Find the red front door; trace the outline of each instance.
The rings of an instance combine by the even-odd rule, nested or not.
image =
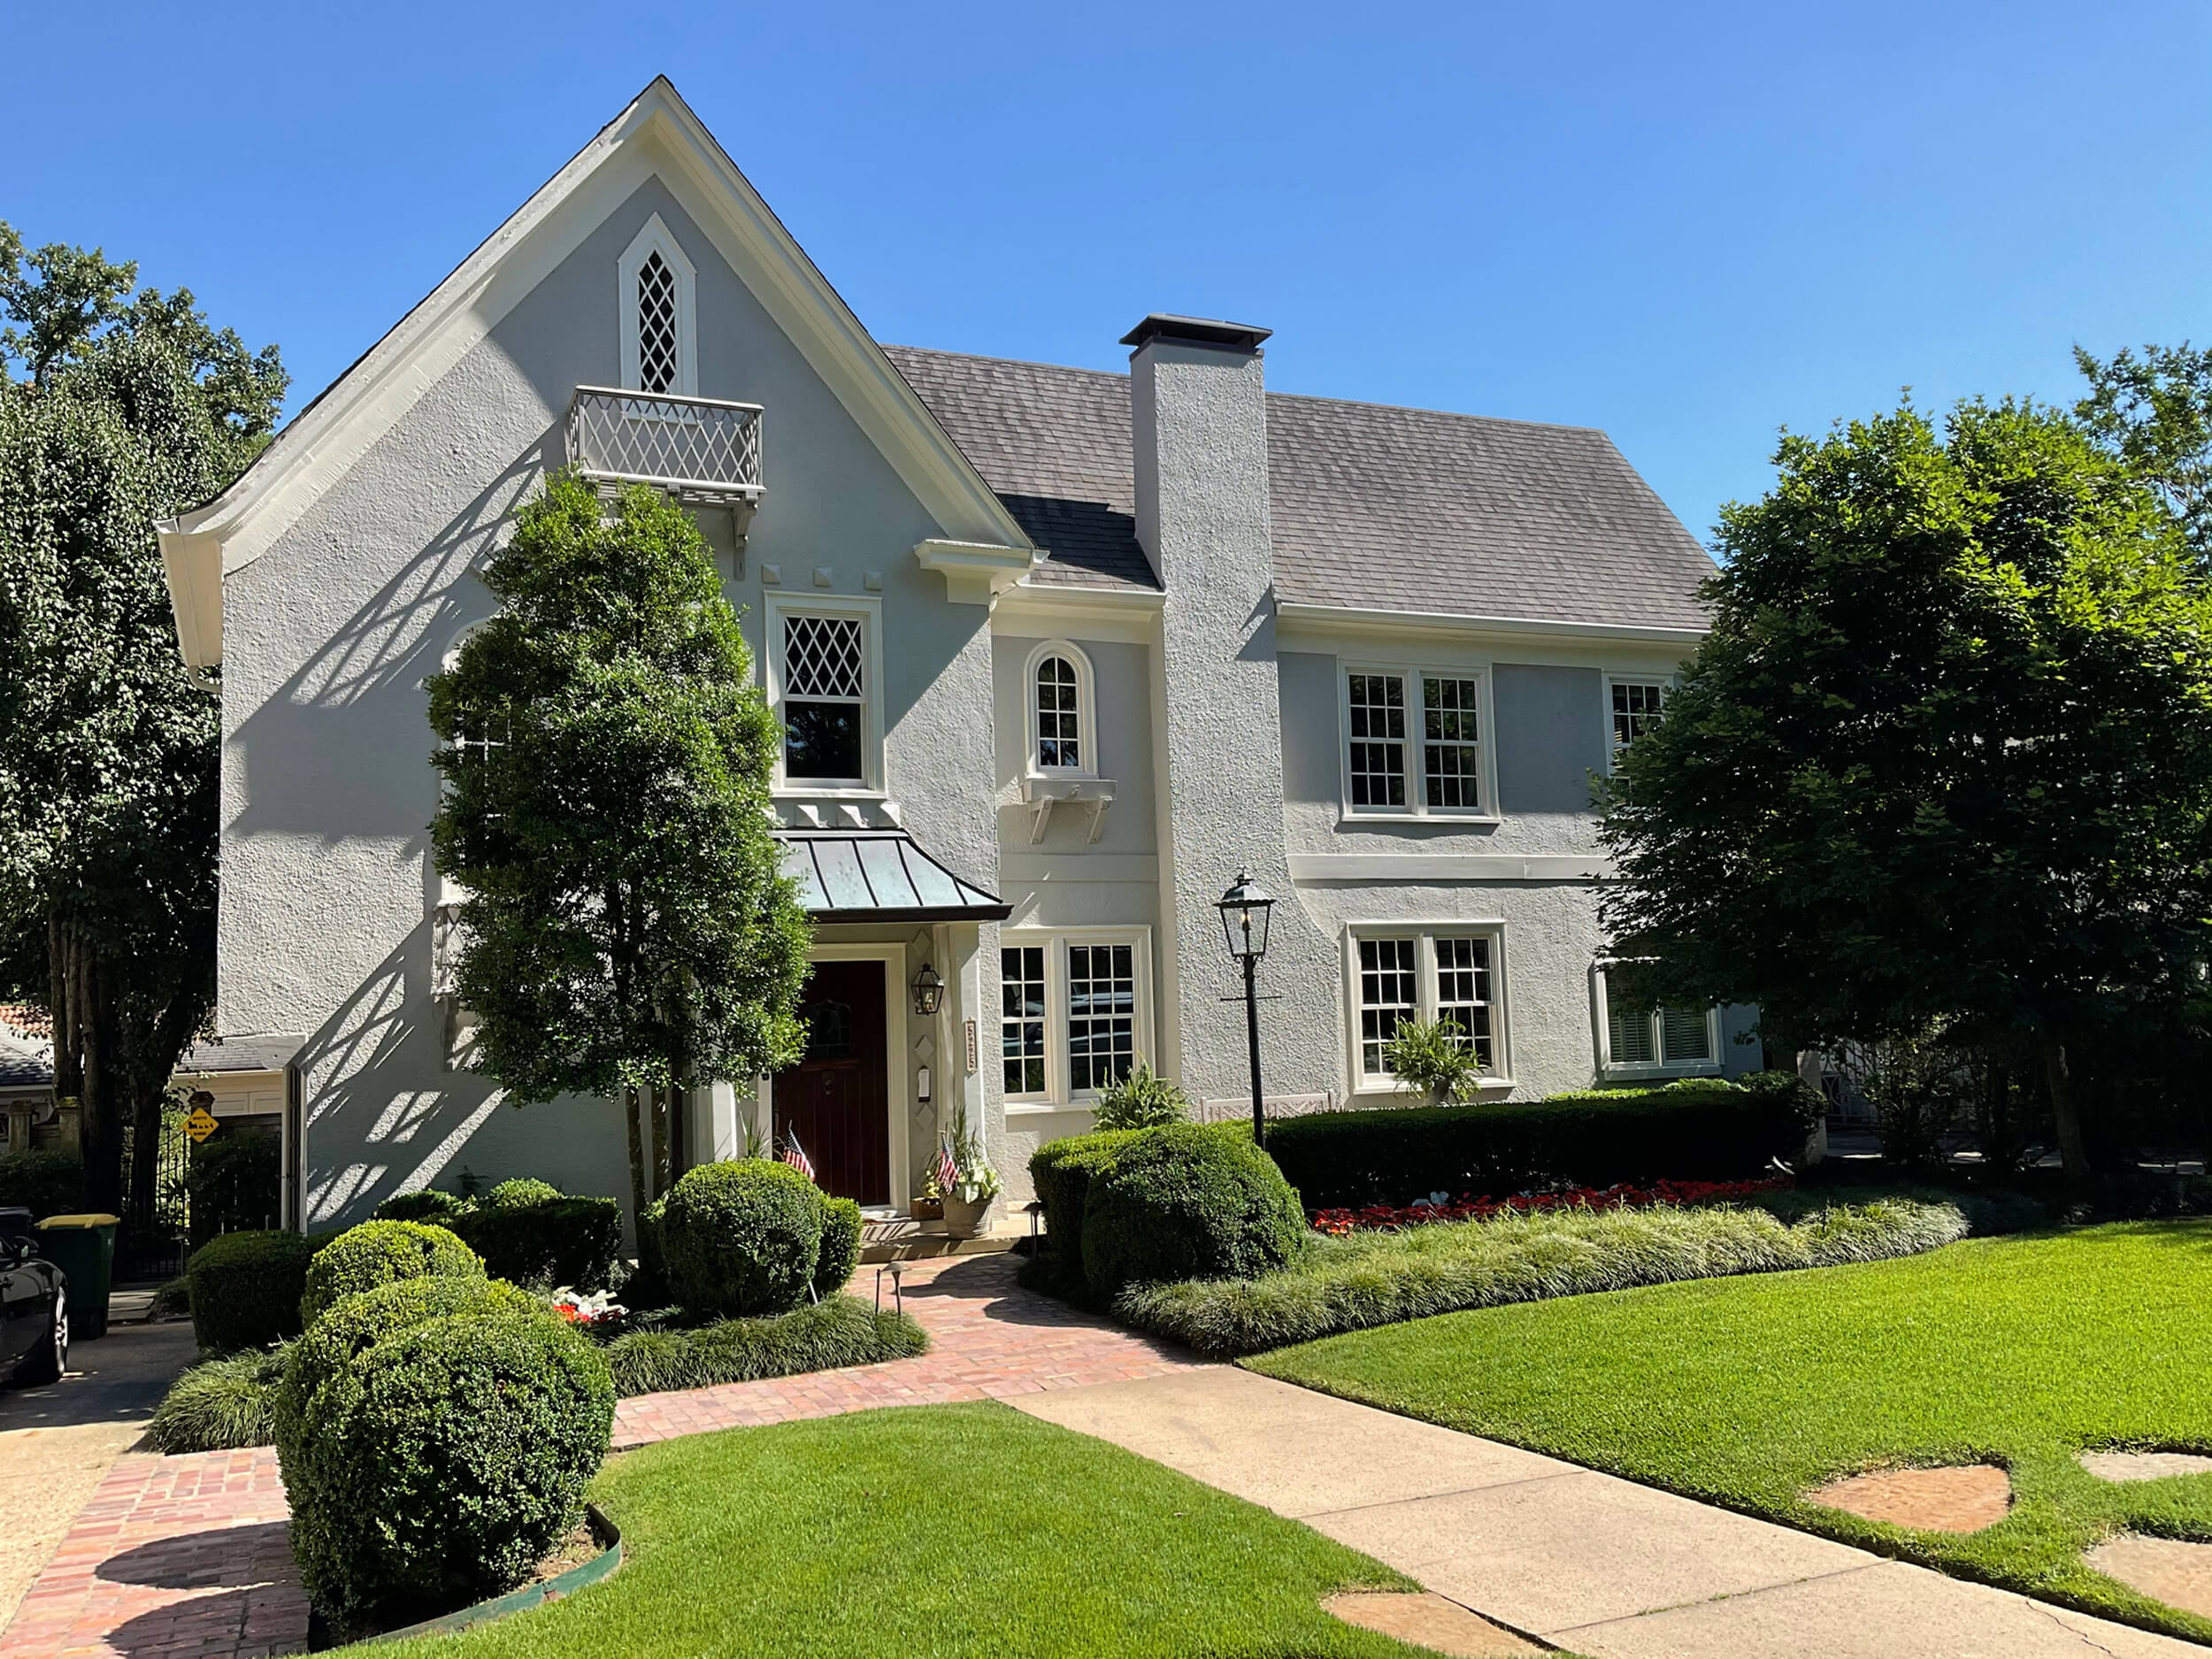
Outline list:
[[[887,1204],[890,1197],[886,1039],[886,966],[881,961],[816,962],[801,999],[801,1016],[808,1029],[808,1049],[800,1063],[776,1074],[773,1082],[773,1113],[778,1150],[794,1135],[813,1164],[817,1181],[825,1192],[867,1204]]]

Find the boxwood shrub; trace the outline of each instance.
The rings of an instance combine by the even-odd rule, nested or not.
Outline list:
[[[405,1325],[372,1342],[309,1401],[286,1474],[294,1551],[308,1595],[344,1634],[428,1617],[503,1593],[521,1581],[580,1517],[586,1487],[608,1448],[616,1395],[605,1358],[589,1340],[551,1316],[487,1306]]]
[[[489,1275],[523,1284],[595,1291],[610,1284],[621,1244],[621,1215],[619,1202],[609,1197],[526,1196],[503,1204],[495,1199],[502,1189],[543,1183],[503,1183],[485,1202],[442,1224],[480,1255]]]
[[[188,1258],[186,1275],[195,1336],[202,1350],[217,1355],[258,1348],[300,1334],[303,1328],[302,1306],[311,1261],[331,1235],[307,1236],[287,1231],[255,1231],[227,1233],[202,1245]]]
[[[1272,1159],[1248,1140],[1200,1125],[1172,1124],[1135,1132],[1088,1166],[1080,1237],[1083,1275],[1091,1294],[1106,1298],[1130,1283],[1207,1278],[1249,1278],[1284,1266],[1296,1252],[1306,1228],[1298,1197]]]
[[[0,1207],[23,1207],[31,1210],[34,1221],[51,1215],[81,1212],[84,1206],[85,1171],[82,1160],[76,1153],[55,1149],[38,1149],[0,1155]]]
[[[1090,1181],[1095,1172],[1110,1165],[1114,1150],[1133,1139],[1139,1131],[1113,1131],[1063,1138],[1044,1143],[1028,1161],[1034,1190],[1044,1209],[1044,1256],[1023,1269],[1023,1282],[1037,1288],[1079,1301],[1087,1297],[1081,1257],[1081,1227]]]
[[[788,1165],[764,1159],[742,1159],[697,1166],[683,1174],[668,1194],[660,1225],[660,1246],[669,1287],[680,1304],[697,1312],[750,1316],[785,1312],[807,1302],[819,1259],[828,1208],[822,1194],[805,1176]]]
[[[1407,1202],[1436,1191],[1505,1194],[1555,1181],[1596,1187],[1665,1179],[1719,1180],[1754,1175],[1777,1159],[1797,1160],[1809,1127],[1801,1097],[1787,1089],[1742,1087],[1718,1079],[1696,1079],[1652,1088],[1574,1092],[1537,1101],[1316,1113],[1270,1125],[1267,1148],[1310,1209]]]
[[[316,1253],[309,1266],[300,1307],[302,1323],[309,1327],[340,1298],[400,1280],[426,1277],[484,1278],[483,1261],[454,1233],[441,1226],[404,1221],[371,1221],[343,1233]]]
[[[454,1194],[432,1187],[392,1195],[380,1202],[373,1212],[373,1219],[425,1222],[443,1225],[453,1216],[463,1211],[467,1206],[464,1201]]]
[[[521,1208],[555,1201],[565,1196],[561,1190],[549,1182],[534,1178],[512,1178],[497,1183],[486,1193],[480,1202],[483,1205],[495,1208]]]
[[[815,1298],[826,1300],[846,1286],[856,1269],[862,1246],[864,1219],[857,1202],[843,1198],[826,1199],[824,1221],[812,1285]]]

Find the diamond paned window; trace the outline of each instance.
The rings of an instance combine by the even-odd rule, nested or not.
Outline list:
[[[863,737],[865,681],[863,621],[852,617],[793,615],[785,618],[781,717],[785,726],[785,770],[787,778],[851,782],[864,780]]]
[[[1077,1091],[1103,1088],[1127,1076],[1134,1062],[1136,992],[1133,948],[1125,944],[1087,946],[1071,945],[1068,950],[1068,1034],[1071,1089]]]
[[[1002,948],[1002,1041],[1004,1093],[1009,1095],[1042,1094],[1046,1090],[1046,952],[1042,947]]]
[[[1080,768],[1082,748],[1079,708],[1079,680],[1074,665],[1063,657],[1051,655],[1039,664],[1035,686],[1038,741],[1037,765],[1041,768]]]
[[[640,389],[658,394],[675,390],[679,377],[677,277],[657,250],[649,255],[638,274],[637,289]]]
[[[1402,676],[1353,672],[1348,678],[1349,746],[1348,754],[1352,805],[1370,809],[1405,806],[1405,681]]]

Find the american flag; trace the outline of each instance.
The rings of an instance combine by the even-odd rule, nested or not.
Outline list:
[[[957,1167],[949,1141],[941,1137],[940,1149],[934,1168],[934,1171],[941,1191],[948,1194],[951,1194],[957,1183]]]
[[[815,1168],[794,1133],[787,1130],[780,1161],[795,1169],[810,1181],[816,1179]]]

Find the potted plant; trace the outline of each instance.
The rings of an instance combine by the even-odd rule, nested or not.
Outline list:
[[[1448,1018],[1433,1021],[1402,1019],[1385,1047],[1385,1061],[1402,1088],[1426,1094],[1432,1105],[1448,1105],[1471,1098],[1482,1075],[1482,1064],[1459,1023]]]
[[[944,1194],[935,1170],[925,1173],[919,1193],[910,1202],[910,1217],[917,1222],[940,1220],[944,1215]]]
[[[943,1192],[943,1217],[946,1233],[956,1238],[972,1238],[986,1230],[987,1215],[1000,1190],[1000,1179],[985,1156],[979,1141],[970,1129],[964,1113],[956,1122],[952,1134],[941,1143],[936,1175]]]

